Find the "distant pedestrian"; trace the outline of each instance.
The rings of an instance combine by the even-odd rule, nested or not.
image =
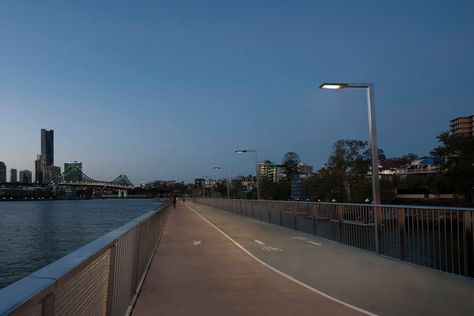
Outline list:
[[[176,205],[177,199],[175,194],[173,197],[173,207],[176,208]]]
[[[183,195],[183,199],[182,200],[184,205],[185,201],[185,197]]]

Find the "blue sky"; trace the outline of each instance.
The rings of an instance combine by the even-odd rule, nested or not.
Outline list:
[[[7,1],[0,2],[0,159],[10,168],[33,170],[33,162],[40,149],[40,128],[55,129],[55,162],[62,167],[65,161],[82,160],[87,175],[99,179],[110,180],[120,173],[125,173],[136,183],[158,179],[175,179],[187,181],[204,175],[217,177],[219,173],[211,170],[213,165],[224,165],[235,175],[253,173],[253,157],[232,154],[235,148],[257,148],[261,158],[279,161],[286,151],[296,151],[303,161],[319,167],[326,161],[334,141],[343,138],[368,139],[366,98],[362,90],[325,91],[316,88],[323,81],[374,82],[379,141],[388,156],[396,156],[411,152],[421,155],[426,154],[436,145],[436,136],[449,128],[449,119],[474,113],[474,1],[115,1]]]

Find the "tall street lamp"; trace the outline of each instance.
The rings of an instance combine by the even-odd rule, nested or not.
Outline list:
[[[333,89],[338,90],[348,88],[359,88],[367,90],[368,112],[369,133],[372,161],[372,186],[373,200],[375,205],[380,205],[381,203],[380,190],[378,154],[376,128],[374,93],[374,84],[370,83],[324,83],[320,85],[320,89]],[[375,207],[375,223],[376,227],[375,232],[376,236],[375,240],[377,253],[381,250],[379,246],[380,240],[379,241],[380,234],[379,230],[380,228],[381,220],[380,207]]]
[[[253,152],[255,154],[256,172],[257,191],[257,199],[259,200],[261,199],[260,192],[259,170],[258,165],[258,152],[257,150],[247,149],[239,149],[234,151],[234,152],[240,154],[245,153],[249,153]]]
[[[220,166],[216,166],[212,168],[215,170],[224,170],[227,180],[227,199],[230,199],[230,181],[228,172],[226,168]]]

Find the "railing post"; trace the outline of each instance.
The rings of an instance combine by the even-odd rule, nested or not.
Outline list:
[[[375,252],[379,254],[383,253],[382,252],[381,228],[382,224],[382,215],[381,208],[379,205],[375,205],[374,207],[373,205],[374,211],[374,230],[375,248]]]
[[[317,204],[311,206],[312,216],[313,229],[313,233],[314,235],[318,235],[318,221],[317,223],[318,213],[319,205]]]
[[[397,208],[398,216],[398,221],[399,241],[399,259],[401,260],[405,260],[405,208],[399,208],[398,210]]]
[[[282,207],[282,202],[279,202],[278,208],[279,216],[279,223],[281,227],[282,225],[282,214],[281,207],[282,209],[281,205]]]
[[[463,211],[464,231],[464,273],[466,277],[474,277],[474,247],[473,242],[474,244],[473,225],[473,220],[471,211]]]
[[[267,210],[268,222],[271,223],[271,214],[272,204],[271,202],[267,202],[267,206],[268,204]]]
[[[54,309],[55,297],[55,292],[52,292],[46,296],[42,303],[42,316],[53,316],[55,313]]]
[[[297,202],[293,202],[293,215],[294,225],[294,229],[297,230],[297,209],[298,205]]]
[[[112,308],[114,294],[115,268],[115,260],[116,256],[117,242],[115,242],[111,248],[110,252],[109,267],[108,287],[107,296],[107,305],[106,314],[108,315],[112,315],[113,307]]]
[[[343,222],[344,212],[343,205],[337,205],[337,215],[339,223],[339,242],[342,242],[343,238]]]

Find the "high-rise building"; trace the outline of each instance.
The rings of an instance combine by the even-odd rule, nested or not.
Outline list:
[[[29,170],[21,170],[19,174],[20,179],[20,183],[25,184],[31,184],[32,182],[32,172]]]
[[[0,161],[0,183],[6,183],[7,181],[7,170],[6,166],[4,162]]]
[[[69,182],[78,182],[82,181],[82,162],[76,161],[70,161],[72,162],[68,162],[64,163],[64,181]]]
[[[45,166],[53,166],[54,164],[54,130],[45,129],[41,129],[41,154],[45,162]]]
[[[17,173],[17,169],[12,168],[10,171],[10,183],[17,183],[18,181]]]
[[[266,161],[260,162],[258,164],[258,176],[261,181],[269,181],[276,182],[276,178],[277,166],[276,164],[268,160],[264,160]]]
[[[450,121],[450,130],[453,135],[460,136],[474,136],[474,115],[470,115],[472,116],[459,117],[454,119]]]
[[[35,161],[35,183],[37,183],[39,184],[43,183],[43,176],[44,160],[41,154],[39,154],[38,156],[37,154],[37,158]]]

